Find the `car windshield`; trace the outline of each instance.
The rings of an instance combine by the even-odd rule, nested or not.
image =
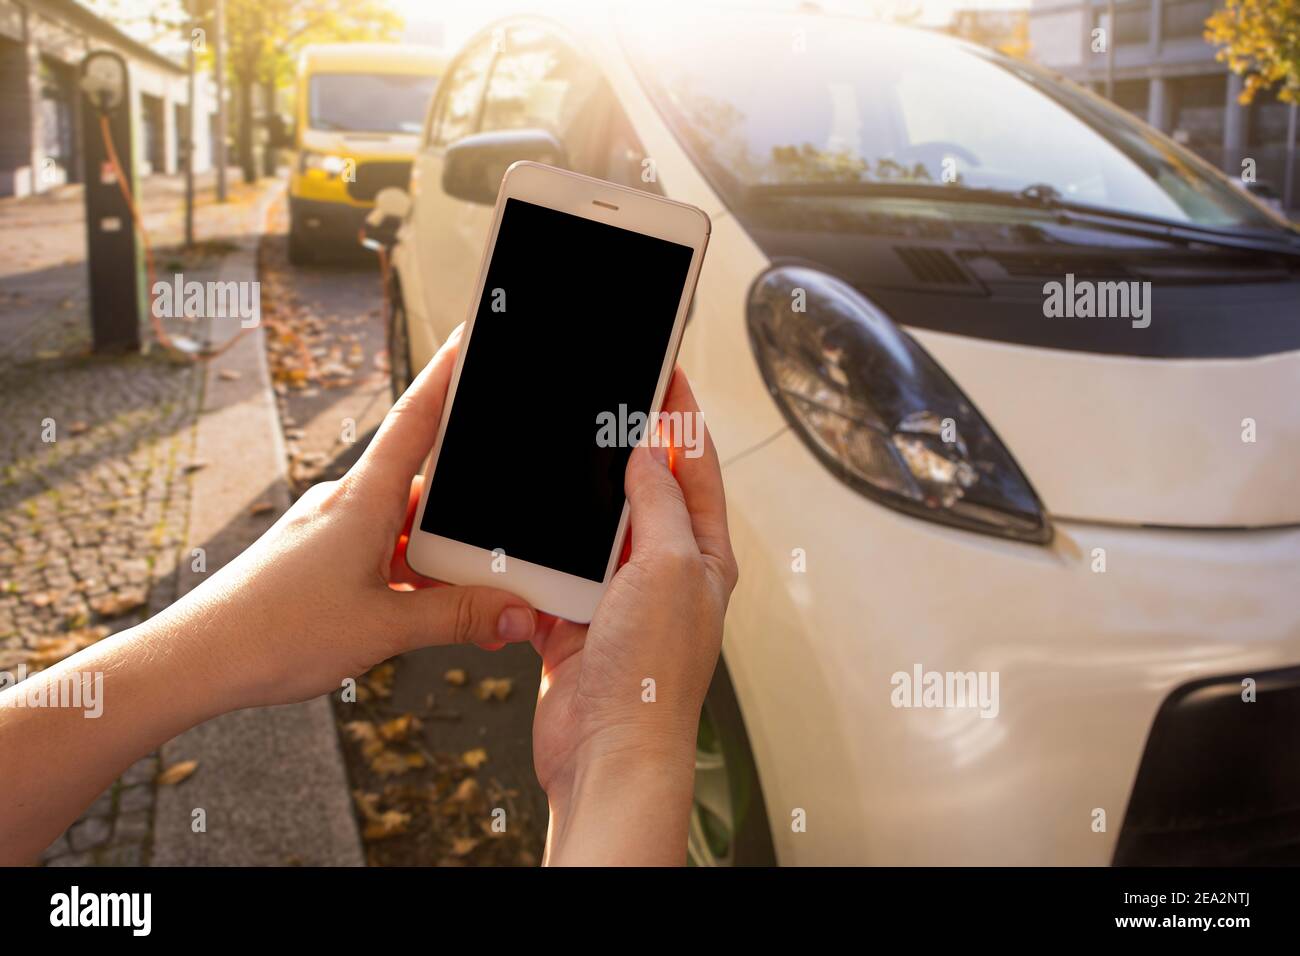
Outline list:
[[[733,208],[760,192],[825,194],[835,188],[944,186],[1038,196],[1178,223],[1212,227],[1276,229],[1279,224],[1205,162],[1101,99],[1019,62],[939,34],[848,18],[785,14],[733,15],[694,13],[689,22],[676,22],[658,13],[623,23],[622,34],[642,81],[681,140]]]
[[[338,73],[313,75],[310,82],[309,126],[314,129],[334,131],[417,134],[421,131],[425,112],[437,81],[436,77],[426,75]]]

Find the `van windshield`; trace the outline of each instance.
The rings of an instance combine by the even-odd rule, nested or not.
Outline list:
[[[436,77],[426,75],[340,73],[312,75],[309,86],[308,126],[313,129],[333,131],[408,134],[418,134],[422,129],[425,112],[437,82]]]
[[[822,197],[839,185],[850,191],[869,184],[874,192],[934,185],[998,194],[1047,193],[1067,202],[1174,222],[1233,229],[1278,229],[1280,225],[1207,163],[1105,101],[1026,64],[938,34],[845,17],[757,13],[744,19],[697,12],[684,24],[657,13],[625,24],[622,34],[642,82],[686,148],[733,209],[774,188],[794,197],[803,189]]]

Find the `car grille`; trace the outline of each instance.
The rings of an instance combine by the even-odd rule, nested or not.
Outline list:
[[[1176,689],[1162,705],[1153,723],[1114,856],[1115,865],[1190,865],[1211,866],[1300,864],[1300,717],[1300,667],[1198,681]],[[1255,702],[1243,702],[1243,682],[1247,677],[1255,680]]]
[[[412,163],[408,162],[370,162],[359,163],[356,169],[355,181],[348,183],[348,192],[352,199],[364,202],[372,202],[380,190],[390,187],[408,188]]]

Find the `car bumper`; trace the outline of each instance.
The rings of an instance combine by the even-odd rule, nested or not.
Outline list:
[[[741,581],[729,612],[724,651],[755,751],[779,859],[786,864],[1110,864],[1154,717],[1173,690],[1194,680],[1284,667],[1300,661],[1300,529],[1198,532],[1057,522],[1051,546],[1017,544],[905,517],[858,496],[825,472],[789,431],[725,469]],[[921,671],[997,676],[997,713],[986,717],[977,708],[901,707],[893,677]]]
[[[370,208],[331,202],[290,197],[290,208],[293,225],[311,242],[358,245],[360,231]]]

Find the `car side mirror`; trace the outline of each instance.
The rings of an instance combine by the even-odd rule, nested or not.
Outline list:
[[[563,167],[566,161],[564,147],[551,133],[542,129],[516,129],[474,134],[458,140],[447,147],[442,176],[442,189],[449,196],[473,203],[494,205],[505,170],[515,162],[524,160]]]

